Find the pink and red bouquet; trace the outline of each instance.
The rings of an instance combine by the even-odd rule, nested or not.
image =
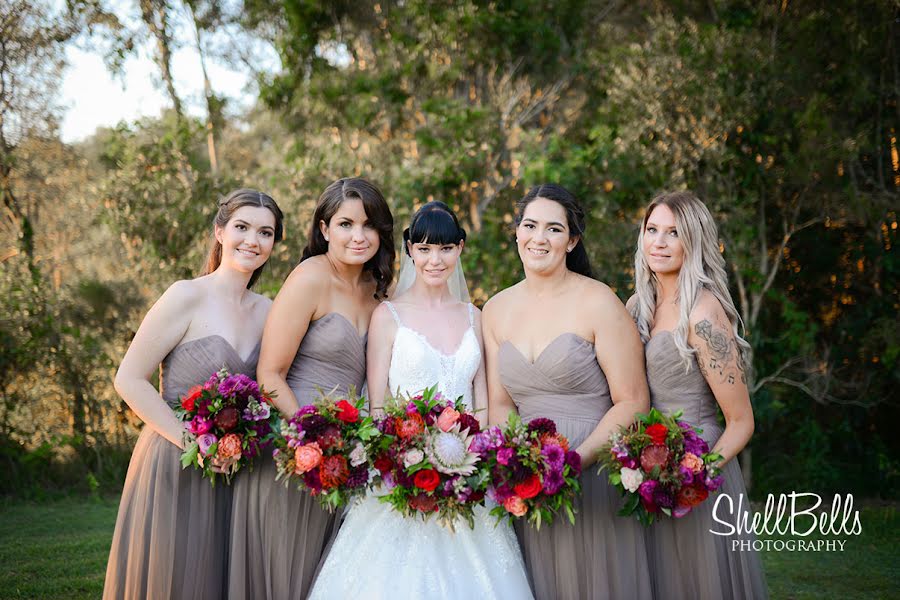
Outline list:
[[[550,523],[557,514],[564,513],[570,522],[574,523],[573,500],[580,491],[581,459],[577,452],[570,450],[568,440],[558,432],[553,420],[538,417],[526,425],[516,413],[512,413],[504,427],[493,426],[475,436],[469,449],[480,454],[489,485],[487,495],[498,504],[491,511],[499,520],[505,518],[524,518],[538,529],[545,522]]]
[[[227,484],[241,468],[249,465],[271,443],[275,413],[270,396],[251,378],[242,374],[231,375],[224,368],[210,377],[204,384],[192,387],[181,399],[180,407],[175,410],[176,416],[184,421],[185,435],[185,449],[180,458],[184,469],[190,465],[203,470],[203,475],[215,483],[216,475],[224,475]],[[213,470],[213,462],[223,466],[226,472],[220,474]]]
[[[708,443],[699,436],[700,431],[680,419],[681,411],[668,416],[654,408],[647,414],[639,414],[632,425],[620,429],[600,451],[600,472],[607,468],[610,483],[619,489],[626,498],[624,506],[618,513],[622,516],[635,515],[642,524],[649,525],[661,515],[678,518],[687,514],[721,486],[722,477],[717,466],[722,456],[709,450]]]
[[[347,396],[321,393],[312,404],[304,406],[291,418],[283,421],[273,454],[278,473],[277,478],[287,484],[292,481],[300,488],[316,497],[322,507],[330,512],[345,505],[355,497],[363,495],[370,480],[369,464],[370,446],[380,435],[371,417],[360,414],[366,405],[366,399],[355,395],[352,388]]]
[[[427,519],[433,516],[452,530],[460,518],[474,528],[473,506],[483,503],[485,480],[479,470],[480,455],[469,448],[475,436],[480,430],[479,422],[459,398],[455,402],[442,397],[434,386],[413,397],[399,397],[387,399],[384,416],[378,420],[377,425],[382,434],[372,463],[379,473],[382,486],[380,500],[389,504],[397,511],[407,517],[423,516]]]

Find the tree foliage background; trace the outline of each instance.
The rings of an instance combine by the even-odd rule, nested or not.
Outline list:
[[[713,0],[702,2],[564,0],[320,2],[315,0],[140,0],[108,6],[101,0],[56,3],[15,0],[0,7],[0,191],[3,201],[0,289],[0,456],[5,474],[0,494],[37,495],[54,490],[117,491],[139,423],[112,389],[111,377],[144,311],[170,282],[198,274],[217,198],[239,184],[269,190],[286,212],[288,235],[259,286],[271,296],[299,258],[314,201],[327,182],[345,175],[365,175],[385,190],[400,227],[420,203],[441,198],[457,210],[471,232],[463,262],[477,303],[522,277],[511,234],[513,204],[533,183],[556,181],[576,192],[590,214],[586,243],[600,277],[627,299],[640,209],[660,190],[692,188],[706,201],[719,221],[732,289],[754,350],[753,402],[758,428],[742,463],[757,495],[791,488],[895,497],[900,485],[900,456],[893,424],[898,416],[898,232],[900,93],[900,7],[895,0],[842,2]],[[77,41],[102,54],[113,71],[142,43],[151,49],[171,108],[160,116],[104,129],[73,145],[59,140],[57,91],[66,45]],[[254,75],[258,99],[249,111],[235,111],[205,73],[204,116],[191,116],[171,74],[173,48],[191,46],[205,63],[223,62]],[[281,67],[266,70],[252,50],[261,47],[277,54]]]

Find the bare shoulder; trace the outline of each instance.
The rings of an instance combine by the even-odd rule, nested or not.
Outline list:
[[[207,287],[205,279],[203,278],[188,280],[179,280],[170,285],[157,302],[157,306],[169,307],[167,306],[178,307],[182,310],[191,308],[203,300],[207,292]]]
[[[267,314],[273,303],[271,299],[264,295],[254,292],[249,292],[251,295],[251,299],[253,310],[264,315]]]
[[[636,306],[638,301],[637,298],[637,294],[632,294],[626,302],[625,307],[630,313]]]
[[[382,302],[375,309],[372,314],[370,322],[370,329],[382,330],[391,326],[394,322],[394,318],[386,302]]]
[[[595,308],[617,308],[622,307],[622,302],[611,288],[607,284],[581,275],[576,275],[579,279],[575,285],[575,289],[580,299],[580,304]]]
[[[491,319],[493,315],[504,312],[516,299],[520,294],[520,290],[522,281],[497,293],[488,300],[483,309],[483,314],[486,319]]]
[[[295,267],[283,284],[282,289],[296,289],[301,288],[307,291],[311,289],[320,292],[325,290],[330,284],[331,278],[328,265],[324,258],[316,256],[308,259]]]
[[[698,327],[703,328],[708,324],[729,324],[727,316],[721,303],[712,292],[705,289],[700,291],[694,306],[691,311],[690,316],[691,333],[697,332]]]

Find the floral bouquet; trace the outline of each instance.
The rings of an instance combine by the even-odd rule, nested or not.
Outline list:
[[[203,474],[215,484],[217,472],[212,469],[214,458],[227,466],[224,475],[227,483],[245,465],[252,465],[252,461],[272,440],[273,422],[275,418],[270,396],[251,378],[242,374],[231,375],[224,368],[210,377],[204,384],[195,386],[181,399],[180,408],[175,410],[176,416],[185,422],[185,449],[181,457],[183,468],[192,465],[203,470]]]
[[[504,428],[494,426],[476,435],[469,449],[480,454],[483,467],[489,480],[488,496],[498,504],[490,513],[499,519],[524,517],[538,529],[543,522],[551,523],[556,514],[565,513],[569,521],[574,523],[573,499],[580,491],[581,458],[577,453],[569,449],[568,440],[557,432],[555,422],[545,418],[538,418],[525,425],[517,413],[511,413]]]
[[[287,485],[292,481],[315,497],[323,508],[330,512],[345,505],[353,498],[363,494],[370,479],[368,460],[370,446],[380,435],[371,417],[359,414],[366,404],[366,397],[357,397],[353,388],[347,396],[336,396],[333,390],[329,395],[320,391],[313,404],[304,406],[292,417],[282,422],[280,434],[276,439],[273,455],[278,473],[277,478]]]
[[[722,458],[719,454],[710,452],[708,444],[697,434],[702,431],[680,420],[681,410],[670,417],[653,408],[648,414],[639,414],[636,422],[612,435],[609,443],[600,449],[600,471],[608,469],[610,483],[621,490],[626,499],[625,504],[619,512],[621,516],[635,515],[642,524],[649,525],[661,514],[676,518],[683,517],[721,486],[722,480],[717,464]]]
[[[385,408],[385,416],[378,421],[378,427],[383,435],[375,455],[374,466],[379,471],[384,492],[379,498],[405,516],[413,517],[422,514],[426,519],[436,514],[441,523],[453,530],[455,522],[461,518],[474,528],[473,507],[483,501],[486,481],[483,473],[478,470],[480,455],[468,449],[480,427],[474,415],[468,412],[460,397],[454,402],[446,399],[432,387],[413,397],[388,398]]]

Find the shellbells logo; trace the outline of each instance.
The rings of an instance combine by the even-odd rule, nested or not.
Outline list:
[[[833,497],[830,511],[824,510],[817,512],[822,503],[822,497],[814,493],[793,492],[779,495],[777,501],[774,494],[768,495],[763,511],[751,514],[749,507],[744,509],[744,494],[739,494],[736,505],[730,494],[719,493],[713,508],[713,520],[720,526],[708,530],[715,535],[736,537],[731,542],[731,551],[785,551],[843,551],[847,536],[858,536],[862,531],[858,510],[853,510],[853,495],[848,493],[844,499],[839,494]],[[776,537],[792,536],[800,539],[751,539],[755,536]],[[829,535],[829,539],[821,539]]]

